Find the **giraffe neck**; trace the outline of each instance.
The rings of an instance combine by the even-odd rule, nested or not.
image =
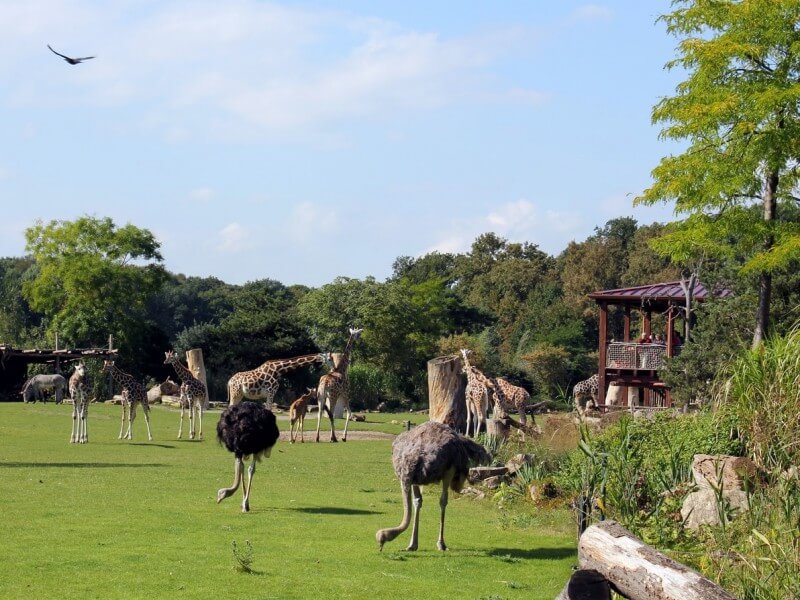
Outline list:
[[[313,354],[293,358],[268,361],[258,368],[265,373],[274,374],[282,374],[300,367],[322,361],[321,354]]]
[[[332,370],[342,374],[346,374],[348,370],[349,362],[350,358],[350,354],[355,341],[355,337],[351,334],[345,347],[343,351],[342,356],[337,366]]]
[[[192,381],[196,379],[192,372],[186,367],[176,358],[172,363],[179,377],[183,382]]]
[[[115,381],[117,381],[121,386],[125,387],[135,382],[134,378],[130,375],[120,370],[116,366],[112,365],[110,368],[110,372]]]

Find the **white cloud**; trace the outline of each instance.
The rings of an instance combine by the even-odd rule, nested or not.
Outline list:
[[[214,190],[208,187],[200,187],[190,191],[189,198],[194,201],[201,202],[207,202],[211,200],[215,196]]]
[[[225,226],[218,232],[219,242],[216,247],[220,251],[228,253],[237,253],[253,246],[251,231],[237,222],[233,222]]]
[[[599,20],[611,18],[613,15],[612,9],[608,6],[596,4],[588,4],[577,7],[572,14],[573,18],[584,20]]]
[[[302,241],[314,240],[319,234],[329,234],[338,230],[338,217],[335,210],[309,202],[304,202],[297,205],[290,213],[287,228],[292,238]]]
[[[0,78],[13,82],[1,96],[19,106],[78,106],[131,108],[134,115],[127,127],[156,129],[168,140],[183,140],[188,135],[217,137],[233,130],[242,136],[255,133],[300,133],[365,118],[394,118],[399,111],[426,111],[456,103],[483,101],[488,96],[507,101],[539,102],[536,91],[502,90],[503,84],[485,77],[489,67],[516,45],[531,44],[531,34],[515,28],[447,39],[433,32],[404,29],[392,22],[335,11],[274,4],[250,0],[144,3],[100,4],[85,0],[12,0],[0,6],[0,32],[12,52],[0,66]],[[98,59],[71,68],[31,40],[48,40],[66,54],[96,54]],[[31,68],[31,56],[36,56],[36,68]]]
[[[443,252],[467,252],[477,235],[491,231],[513,242],[529,242],[537,245],[543,250],[554,254],[560,252],[567,244],[563,241],[579,231],[584,221],[578,213],[566,211],[558,211],[551,209],[542,209],[529,200],[522,199],[501,205],[485,216],[453,224],[448,230],[439,233],[437,241],[420,254],[434,251]]]

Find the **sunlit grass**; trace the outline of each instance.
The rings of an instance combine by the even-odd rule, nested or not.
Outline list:
[[[88,445],[69,444],[71,406],[0,404],[0,530],[4,559],[0,575],[0,596],[38,598],[387,598],[402,595],[417,598],[553,598],[564,584],[575,561],[575,545],[569,513],[556,511],[544,517],[530,504],[521,504],[517,512],[499,511],[493,502],[455,496],[448,507],[446,554],[437,552],[438,490],[427,491],[421,520],[420,551],[410,554],[401,551],[408,542],[408,532],[379,552],[373,536],[378,528],[398,524],[402,512],[399,489],[390,464],[391,440],[353,441],[346,444],[308,443],[310,421],[306,421],[306,445],[279,443],[271,457],[260,464],[255,478],[249,515],[240,513],[240,494],[216,505],[216,489],[231,484],[233,459],[213,438],[219,412],[207,413],[204,442],[176,441],[178,411],[161,407],[152,408],[153,441],[148,443],[141,410],[137,416],[133,442],[118,440],[120,407],[91,405]],[[356,423],[355,427],[398,433],[405,428],[401,421],[423,422],[424,415],[368,415],[369,420],[383,423]],[[241,569],[242,552],[252,546],[248,570]]]

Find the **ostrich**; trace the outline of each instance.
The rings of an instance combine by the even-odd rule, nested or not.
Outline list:
[[[442,491],[439,502],[441,511],[437,548],[442,551],[447,549],[444,540],[445,509],[448,501],[448,487],[458,493],[465,483],[471,463],[486,464],[492,459],[484,447],[442,423],[430,421],[397,436],[392,446],[392,460],[395,471],[400,480],[403,497],[403,516],[401,524],[396,527],[377,530],[376,538],[381,550],[385,542],[392,540],[408,528],[410,521],[410,508],[412,491],[414,498],[414,522],[410,542],[406,550],[415,551],[418,547],[418,535],[419,513],[422,503],[420,486],[438,482],[442,482]]]
[[[246,401],[235,405],[228,406],[222,414],[217,426],[217,439],[231,452],[235,454],[235,466],[234,481],[232,487],[219,489],[217,497],[218,503],[233,494],[242,482],[243,492],[242,512],[249,512],[249,495],[256,464],[262,457],[269,457],[272,449],[279,437],[279,431],[274,414],[262,403]],[[248,470],[248,480],[246,486],[243,481],[244,458],[252,455],[252,462]]]

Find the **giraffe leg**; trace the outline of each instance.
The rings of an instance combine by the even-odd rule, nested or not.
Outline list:
[[[254,457],[248,469],[248,479],[246,487],[243,488],[244,494],[242,507],[242,511],[246,513],[250,511],[249,502],[249,497],[252,485],[253,476],[256,470],[256,461]]]
[[[315,440],[318,444],[320,435],[320,429],[322,414],[325,405],[325,401],[324,394],[318,394],[319,399],[318,400],[317,423]]]
[[[416,551],[418,547],[418,530],[420,511],[422,504],[422,495],[419,485],[412,485],[414,518],[412,528],[411,539],[407,548],[405,549],[408,551]]]
[[[137,402],[131,401],[129,404],[129,410],[128,427],[127,432],[125,436],[126,439],[132,440],[133,427],[133,423],[136,416]]]
[[[299,419],[299,426],[301,443],[304,443],[304,421],[305,415],[301,415]]]
[[[82,432],[81,443],[88,443],[89,439],[88,434],[88,422],[89,400],[84,396],[82,400],[82,413],[81,417],[82,423]]]
[[[143,412],[147,430],[148,434],[148,440],[152,441],[152,437],[150,424],[149,413],[150,411],[148,403],[143,403]]]
[[[448,477],[445,477],[442,481],[442,491],[439,502],[440,506],[440,520],[439,535],[437,545],[438,550],[443,551],[448,550],[444,540],[445,513],[448,502],[448,489],[452,481],[453,473],[451,469]]]
[[[79,438],[79,423],[78,419],[79,403],[76,396],[74,399],[72,415],[72,431],[70,441],[70,443],[74,443],[78,442]]]
[[[194,407],[194,399],[192,395],[187,395],[186,398],[188,407],[189,415],[189,440],[194,440],[196,432],[195,428]]]
[[[182,433],[184,418],[185,407],[183,401],[182,397],[180,400],[181,406],[180,418],[178,435],[178,439],[182,439]]]
[[[121,427],[118,439],[123,439],[123,435],[125,423],[127,406],[127,402],[123,397],[122,408]]]
[[[351,417],[352,413],[349,404],[349,399],[345,401],[344,409],[345,411],[345,425],[342,439],[343,443],[347,441],[347,433],[349,421]]]
[[[202,427],[203,419],[203,399],[201,398],[197,406],[197,411],[198,415],[197,415],[199,423],[199,427],[198,438],[203,440],[203,425]]]
[[[470,436],[470,430],[472,422],[472,414],[473,412],[471,406],[470,407],[468,403],[467,409],[466,422],[466,434]],[[475,437],[475,433],[472,433],[472,436]]]

